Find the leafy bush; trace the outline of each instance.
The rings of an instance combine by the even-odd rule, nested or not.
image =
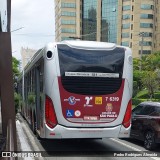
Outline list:
[[[148,101],[146,99],[142,99],[132,98],[132,105],[136,105],[135,106],[141,103],[141,102]]]
[[[159,99],[160,102],[160,92],[158,92],[154,94],[154,98],[157,99]]]
[[[15,91],[14,96],[14,102],[16,114],[18,112],[19,106],[20,106],[22,102],[22,98],[20,94],[17,94]]]
[[[138,89],[138,85],[137,81],[133,81],[133,96],[134,98],[137,94],[139,90]]]
[[[34,104],[35,102],[35,95],[33,93],[29,93],[28,98],[28,103],[30,104]]]

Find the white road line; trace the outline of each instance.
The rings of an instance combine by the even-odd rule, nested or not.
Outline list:
[[[111,140],[121,144],[122,145],[127,147],[135,151],[143,151],[136,148],[124,143],[119,140],[112,138],[110,138]]]
[[[112,138],[110,138],[111,140],[116,142],[131,149],[135,151],[138,151],[143,152],[143,151],[129,145],[124,143],[119,140]],[[160,160],[160,158],[158,157],[148,157],[151,158],[155,160]]]

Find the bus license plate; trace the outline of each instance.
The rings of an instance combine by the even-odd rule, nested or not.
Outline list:
[[[84,116],[84,120],[87,121],[95,121],[99,120],[99,117],[97,116]]]

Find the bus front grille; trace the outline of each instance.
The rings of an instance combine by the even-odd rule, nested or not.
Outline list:
[[[122,81],[122,78],[108,78],[90,77],[67,77],[63,76],[62,78],[61,76],[62,84],[65,90],[71,93],[73,93],[85,95],[99,95],[112,94],[116,92],[120,89]]]

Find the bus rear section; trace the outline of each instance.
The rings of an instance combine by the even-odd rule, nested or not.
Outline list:
[[[46,99],[46,104],[51,102],[50,112],[47,106],[45,109],[45,113],[49,113],[45,117],[46,123],[45,128],[45,138],[92,138],[115,137],[129,137],[131,124],[130,123],[131,113],[132,81],[132,62],[131,49],[108,43],[98,42],[70,41],[67,42],[62,42],[56,45],[56,49],[54,52],[54,59],[52,59],[53,63],[55,64],[56,72],[54,79],[54,83],[51,87],[47,87],[48,89]],[[54,65],[50,63],[49,68]]]

